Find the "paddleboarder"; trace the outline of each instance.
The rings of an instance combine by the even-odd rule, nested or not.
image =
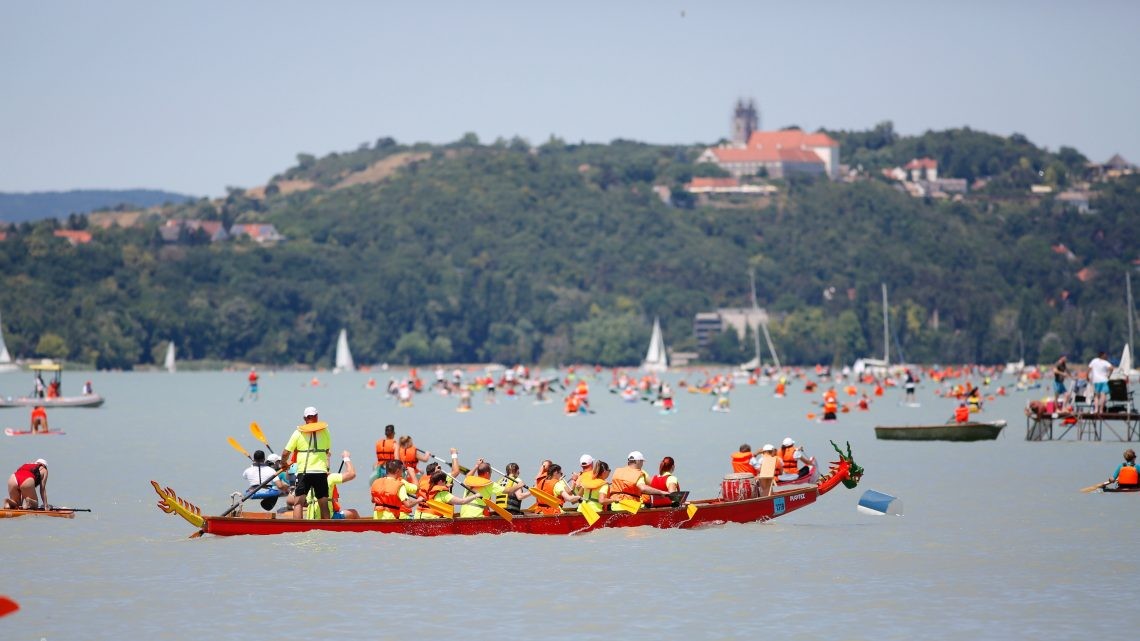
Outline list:
[[[253,400],[258,400],[259,394],[259,377],[255,367],[251,367],[248,377],[248,393],[252,401]]]
[[[36,406],[31,410],[30,421],[30,431],[37,433],[46,433],[50,431],[48,423],[46,411],[43,406]]]
[[[39,458],[35,462],[22,465],[8,478],[8,491],[9,495],[4,504],[5,509],[38,509],[42,505],[42,509],[52,509],[47,498],[46,485],[48,477],[48,467],[45,459]],[[36,493],[37,487],[39,491],[39,501]]]
[[[297,427],[284,448],[281,455],[287,462],[292,456],[296,456],[297,481],[294,492],[297,501],[293,507],[293,519],[300,519],[307,504],[307,496],[311,489],[320,507],[320,515],[322,519],[330,519],[328,475],[328,460],[331,448],[331,439],[327,423],[319,421],[317,408],[310,406],[304,409],[303,416],[304,424]]]

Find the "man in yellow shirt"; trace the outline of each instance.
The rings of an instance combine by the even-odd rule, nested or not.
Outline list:
[[[307,497],[311,489],[319,506],[320,518],[325,519],[331,518],[329,508],[328,459],[332,444],[327,423],[319,421],[317,408],[310,406],[303,411],[304,424],[298,427],[290,438],[282,453],[283,459],[287,461],[295,454],[296,458],[297,481],[294,492],[296,499],[293,511],[293,519],[301,519],[308,500]]]

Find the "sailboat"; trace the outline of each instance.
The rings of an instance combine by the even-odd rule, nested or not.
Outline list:
[[[668,363],[666,350],[658,318],[655,319],[650,342],[644,362],[642,364],[642,369],[647,372],[660,373],[668,371]]]
[[[334,373],[349,371],[355,371],[354,361],[348,345],[346,329],[341,329],[337,342],[334,369]]]
[[[857,376],[866,372],[878,378],[883,378],[888,376],[890,368],[890,354],[889,345],[890,341],[889,324],[889,309],[886,283],[882,283],[884,334],[884,356],[882,360],[869,358],[858,359],[853,365],[852,369]]]
[[[173,373],[176,371],[175,358],[175,345],[173,341],[169,341],[164,361],[164,369],[168,372]]]
[[[763,330],[766,342],[776,368],[780,368],[780,362],[771,339],[766,319],[766,314],[760,315],[756,294],[754,278],[754,273],[750,271],[750,281],[752,288],[752,309],[758,319],[753,327],[754,349],[755,355],[753,359],[739,366],[742,371],[752,371],[760,368],[762,363],[759,339],[759,329]]]
[[[6,346],[3,338],[2,325],[0,325],[0,373],[15,371],[19,369],[18,365],[14,363]]]

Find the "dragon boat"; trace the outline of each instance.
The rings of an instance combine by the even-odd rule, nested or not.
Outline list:
[[[840,460],[831,463],[828,473],[813,484],[778,490],[769,496],[731,500],[722,498],[697,500],[674,507],[643,507],[636,512],[601,512],[598,519],[590,524],[583,514],[576,512],[548,515],[535,514],[517,515],[510,519],[498,517],[379,520],[369,518],[347,519],[303,519],[277,518],[275,513],[242,513],[232,516],[203,516],[197,506],[179,497],[174,490],[150,481],[159,497],[158,508],[168,514],[177,514],[199,530],[191,536],[210,534],[219,536],[284,534],[318,530],[340,532],[371,532],[422,536],[496,534],[517,533],[543,535],[567,535],[587,533],[605,528],[646,527],[686,529],[731,523],[763,522],[793,512],[813,504],[819,497],[841,484],[848,488],[856,488],[864,470],[853,461],[849,442],[846,454],[832,442]]]

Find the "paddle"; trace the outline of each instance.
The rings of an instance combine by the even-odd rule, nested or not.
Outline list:
[[[19,610],[19,604],[7,596],[0,596],[0,618]]]
[[[478,494],[483,500],[484,505],[489,508],[498,515],[509,522],[513,521],[513,516],[507,510],[495,503],[494,499],[485,497],[464,483],[457,480],[456,481],[469,492],[473,494]]]
[[[1109,485],[1112,481],[1107,481],[1102,483],[1084,488],[1081,489],[1080,492],[1085,493],[1090,493],[1096,491],[1105,487]]]
[[[542,489],[532,487],[520,482],[520,484],[530,492],[536,499],[550,507],[561,509],[563,506],[559,503],[558,498]],[[504,478],[511,479],[505,473],[491,466],[492,470]]]
[[[250,430],[252,435],[269,449],[270,453],[274,453],[274,452],[268,440],[263,433],[259,425],[255,420],[250,423]]]
[[[443,465],[451,466],[451,463],[440,457],[433,455],[432,458]],[[459,464],[458,468],[461,474],[465,474],[469,473],[470,469]],[[417,448],[417,452],[426,453],[424,450]]]
[[[442,502],[434,499],[430,499],[426,501],[427,507],[434,513],[443,518],[454,518],[454,511],[453,506],[449,503]]]
[[[278,474],[274,473],[257,486],[251,488],[242,496],[241,500],[235,503],[217,518],[225,517],[233,512],[247,500],[277,478]],[[204,527],[188,538],[199,538],[206,532]]]
[[[600,516],[595,506],[591,502],[585,501],[580,503],[580,511],[586,519],[589,525],[593,525],[600,517]]]
[[[228,437],[228,441],[231,446],[237,451],[242,454],[251,461],[253,460],[249,453],[238,443],[234,437]]]

